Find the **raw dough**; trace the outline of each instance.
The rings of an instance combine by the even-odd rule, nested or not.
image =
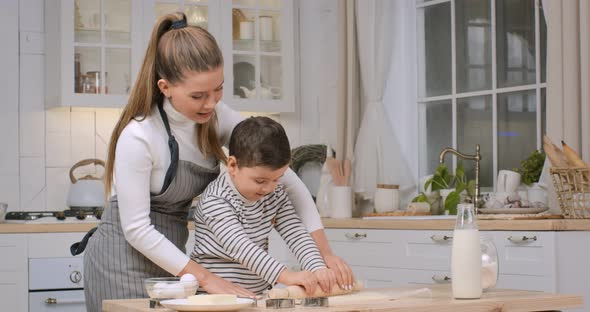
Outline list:
[[[187,298],[188,303],[192,305],[222,305],[237,304],[237,295],[217,294],[212,294],[210,295],[192,295]]]

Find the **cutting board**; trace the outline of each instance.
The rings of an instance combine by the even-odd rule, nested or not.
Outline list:
[[[339,296],[329,297],[329,302],[330,306],[340,306],[354,304],[385,303],[383,302],[398,300],[404,298],[426,298],[428,299],[432,297],[432,291],[428,288],[421,288],[419,289],[407,289],[409,290],[400,289],[387,291],[383,290],[378,291],[378,290],[365,289],[355,293]]]

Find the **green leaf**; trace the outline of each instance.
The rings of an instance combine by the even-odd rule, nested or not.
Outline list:
[[[431,178],[427,180],[424,185],[424,191],[426,192],[432,183],[433,181],[433,179]]]
[[[449,184],[447,182],[443,177],[439,176],[434,176],[432,180],[432,190],[435,191],[437,190],[449,188]]]
[[[459,194],[464,191],[467,187],[468,186],[464,183],[458,183],[458,185],[456,187],[456,192]]]
[[[457,206],[460,202],[460,194],[455,191],[453,191],[447,196],[444,204],[445,210],[448,210],[450,215],[456,215],[457,213]]]
[[[521,168],[514,168],[514,172],[515,171],[521,174],[521,180],[523,184],[529,185],[538,182],[543,168],[546,154],[537,150],[534,150],[528,157],[521,161]]]
[[[421,193],[413,199],[412,202],[428,202],[428,197],[423,193]]]

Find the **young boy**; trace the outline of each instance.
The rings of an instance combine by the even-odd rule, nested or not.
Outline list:
[[[322,289],[329,290],[335,282],[335,274],[327,268],[316,245],[296,214],[283,185],[277,181],[288,168],[291,158],[289,141],[282,126],[268,117],[252,117],[239,123],[234,129],[230,138],[227,171],[211,182],[202,194],[196,206],[194,215],[196,244],[190,257],[210,271],[257,294],[272,287],[277,282],[287,285],[302,285],[308,293],[313,293],[319,282]],[[299,272],[290,271],[267,253],[269,232],[274,227],[283,238],[302,266],[303,271]]]

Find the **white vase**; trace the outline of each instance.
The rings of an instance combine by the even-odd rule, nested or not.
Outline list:
[[[533,183],[532,185],[527,187],[527,197],[530,203],[539,202],[540,202],[544,204],[547,204],[547,193],[544,187],[542,186],[538,183]]]

